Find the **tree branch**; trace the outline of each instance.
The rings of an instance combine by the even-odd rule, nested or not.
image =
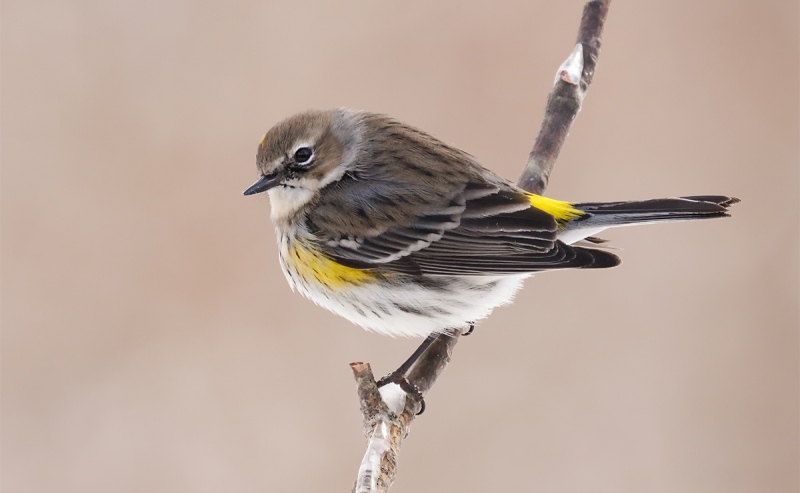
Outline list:
[[[543,193],[548,184],[550,175],[573,121],[581,109],[583,99],[592,81],[601,44],[601,36],[610,0],[589,1],[585,6],[576,45],[571,55],[558,69],[553,90],[548,97],[545,114],[540,131],[535,141],[527,163],[517,183],[521,188],[537,194]]]
[[[412,422],[422,407],[420,399],[424,397],[444,370],[451,359],[452,350],[460,335],[460,331],[451,335],[439,335],[407,373],[406,380],[414,383],[417,393],[408,393],[397,384],[391,383],[379,389],[369,364],[358,362],[350,365],[356,379],[362,414],[364,418],[364,429],[368,442],[367,449],[361,464],[353,491],[359,493],[387,492],[393,482],[396,474],[397,458],[402,441],[408,434]]]
[[[450,361],[453,350],[461,334],[460,329],[449,333],[439,334],[406,374],[406,381],[416,392],[407,392],[396,384],[389,384],[379,389],[368,363],[352,363],[351,367],[357,382],[368,445],[353,490],[357,493],[386,493],[394,480],[399,450],[403,439],[407,436],[413,421],[422,404],[420,399],[428,393]],[[602,30],[611,0],[592,0],[585,5],[575,47],[571,54],[558,70],[553,89],[549,96],[542,125],[518,183],[521,188],[540,195],[546,189],[550,175],[573,121],[580,110],[585,95],[592,81],[601,43]]]

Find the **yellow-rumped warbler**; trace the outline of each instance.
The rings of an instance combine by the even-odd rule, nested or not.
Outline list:
[[[531,194],[481,166],[470,155],[423,132],[380,114],[339,109],[328,111],[310,111],[290,117],[269,130],[259,146],[256,165],[262,177],[243,194],[248,195],[269,191],[272,218],[277,230],[281,266],[290,285],[316,303],[369,330],[395,336],[423,336],[464,327],[487,316],[496,307],[510,302],[526,277],[538,271],[571,268],[604,268],[619,265],[619,257],[607,251],[572,245],[610,227],[666,220],[704,219],[727,216],[726,209],[739,200],[724,196],[700,196],[611,203],[569,203]]]

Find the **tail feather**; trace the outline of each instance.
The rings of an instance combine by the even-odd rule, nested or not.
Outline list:
[[[683,199],[698,202],[712,202],[727,208],[735,204],[740,202],[740,199],[734,197],[720,196],[709,196],[692,196],[680,197]]]
[[[725,196],[693,196],[686,197],[658,199],[630,202],[598,203],[589,203],[575,204],[575,208],[587,213],[575,222],[576,224],[583,221],[598,225],[612,226],[664,220],[680,220],[728,217],[727,208],[740,201],[738,199]]]
[[[609,227],[664,221],[704,219],[728,217],[727,209],[740,201],[734,197],[709,195],[707,196],[693,196],[625,202],[599,203],[585,203],[573,204],[574,208],[584,212],[584,214],[564,225],[558,238],[567,243],[573,243],[593,235]]]

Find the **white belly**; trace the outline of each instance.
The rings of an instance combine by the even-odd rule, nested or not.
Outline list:
[[[458,328],[465,329],[469,323],[474,323],[488,316],[494,308],[510,302],[529,273],[506,276],[425,276],[421,278],[400,274],[391,275],[385,279],[370,281],[355,285],[331,287],[311,277],[301,275],[303,269],[297,269],[289,260],[288,240],[283,234],[279,236],[281,266],[291,287],[319,305],[366,329],[388,335],[409,337],[426,336],[434,332],[444,332]]]

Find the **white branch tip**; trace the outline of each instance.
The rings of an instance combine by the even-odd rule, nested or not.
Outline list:
[[[583,49],[581,43],[577,43],[569,57],[562,63],[558,70],[554,81],[554,85],[558,83],[559,79],[574,85],[579,85],[583,69]]]

